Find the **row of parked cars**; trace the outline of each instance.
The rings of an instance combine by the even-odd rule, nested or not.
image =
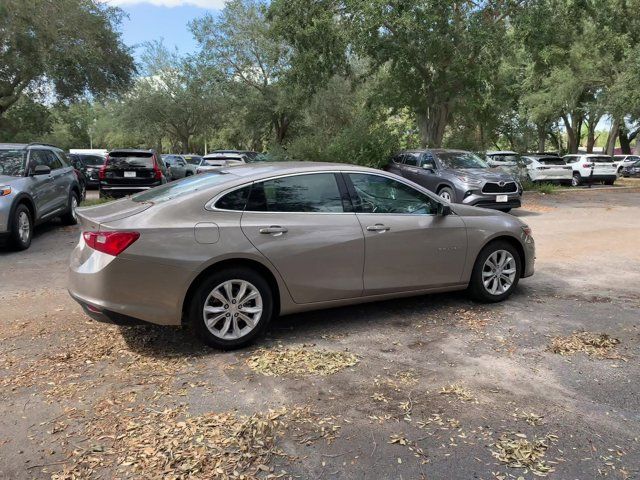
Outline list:
[[[486,153],[487,163],[493,167],[500,167],[506,169],[522,179],[534,182],[555,182],[569,185],[578,186],[584,183],[592,183],[601,182],[608,185],[613,185],[618,176],[637,176],[640,165],[640,155],[616,155],[612,157],[601,154],[571,154],[561,157],[555,153],[541,153],[520,155],[512,151],[491,151]]]

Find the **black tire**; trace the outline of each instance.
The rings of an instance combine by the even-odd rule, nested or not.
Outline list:
[[[25,204],[19,204],[15,210],[11,222],[11,233],[10,237],[11,245],[14,249],[20,251],[28,249],[30,246],[33,235],[34,225],[33,219],[30,211]],[[28,234],[25,236],[21,235],[21,230],[20,226],[25,217],[28,222]]]
[[[251,269],[242,267],[235,267],[222,270],[212,274],[202,281],[192,297],[188,310],[188,319],[197,337],[209,346],[224,350],[228,350],[240,348],[247,346],[264,333],[270,322],[273,315],[273,292],[268,283],[263,276]],[[205,323],[203,312],[208,295],[218,286],[230,280],[240,280],[248,282],[254,286],[260,294],[262,301],[262,313],[253,329],[246,334],[236,339],[225,339],[215,335],[211,332]],[[217,324],[225,320],[221,319]]]
[[[455,194],[452,188],[446,186],[442,187],[438,190],[438,196],[447,200],[451,203],[455,203]],[[449,196],[448,200],[444,195],[442,194]]]
[[[499,208],[501,209],[497,209],[505,213],[509,213],[512,209],[513,208]]]
[[[502,301],[509,297],[516,287],[522,274],[521,258],[516,248],[509,243],[505,241],[498,240],[490,243],[483,248],[476,259],[472,273],[468,289],[470,295],[477,301],[488,303],[493,303]],[[495,252],[500,250],[506,251],[511,254],[515,262],[515,278],[510,287],[502,293],[498,294],[493,294],[485,288],[483,280],[483,269],[488,258]]]
[[[61,216],[62,222],[66,225],[76,225],[78,222],[76,214],[75,209],[79,204],[79,200],[78,195],[73,189],[69,195],[68,201],[68,205],[66,213]]]
[[[615,180],[606,180],[604,183],[605,185],[612,186],[614,185]]]
[[[573,175],[572,186],[576,187],[582,185],[582,178],[580,174],[581,173],[576,172],[575,171]]]

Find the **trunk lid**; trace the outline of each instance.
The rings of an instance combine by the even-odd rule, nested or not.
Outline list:
[[[77,209],[77,214],[83,230],[99,230],[102,225],[136,215],[146,210],[152,206],[152,203],[145,203],[135,202],[127,198],[121,200],[109,202],[104,204],[88,207],[82,207]]]

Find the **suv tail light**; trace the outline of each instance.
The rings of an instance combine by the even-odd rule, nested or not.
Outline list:
[[[100,168],[99,172],[98,173],[98,177],[100,180],[104,180],[106,176],[106,168],[109,160],[109,156],[107,155],[104,163]]]
[[[154,177],[157,180],[161,180],[162,178],[162,171],[160,170],[156,156],[154,155],[153,159]]]
[[[590,163],[586,163],[581,166],[584,168],[591,168],[592,166],[592,164]]]
[[[125,250],[140,237],[140,233],[132,231],[109,231],[107,232],[83,232],[83,237],[86,244],[90,247],[100,252],[108,254],[113,256],[117,256]]]

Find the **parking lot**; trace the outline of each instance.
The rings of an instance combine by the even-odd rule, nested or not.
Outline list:
[[[28,252],[0,251],[0,388],[0,478],[207,478],[202,471],[216,472],[218,478],[348,478],[389,479],[448,478],[503,479],[546,475],[556,479],[637,478],[640,474],[640,321],[640,185],[633,187],[563,191],[551,195],[527,194],[522,209],[512,212],[532,226],[537,246],[536,275],[523,281],[509,301],[491,305],[474,304],[462,293],[432,295],[283,317],[273,322],[267,336],[249,349],[223,353],[203,347],[184,329],[151,326],[119,327],[91,322],[65,292],[68,255],[77,241],[80,229],[55,224],[40,226]],[[588,344],[579,342],[581,332],[609,335]]]

